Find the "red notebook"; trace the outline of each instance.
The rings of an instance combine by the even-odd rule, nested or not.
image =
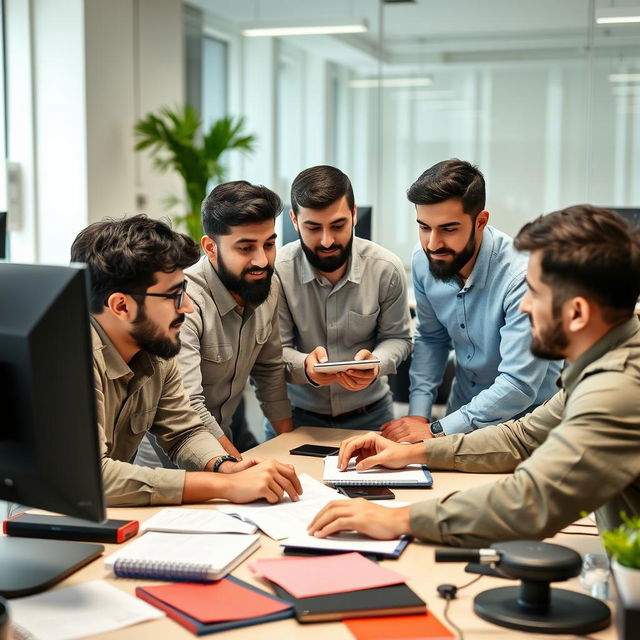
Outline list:
[[[294,616],[291,604],[238,579],[230,576],[217,582],[209,583],[181,583],[136,588],[136,595],[156,607],[166,612],[169,617],[197,635],[286,618]]]
[[[433,613],[427,611],[427,614],[400,616],[348,619],[343,621],[357,640],[455,640],[456,636],[446,627],[438,619]]]

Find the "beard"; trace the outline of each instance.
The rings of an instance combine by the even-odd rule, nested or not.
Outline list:
[[[298,233],[302,249],[309,263],[317,270],[323,273],[331,273],[341,268],[347,261],[351,254],[354,234],[352,234],[349,241],[346,246],[333,244],[327,249],[332,250],[336,249],[339,251],[335,255],[325,256],[322,255],[323,249],[321,248],[314,251],[304,243],[299,231]]]
[[[144,306],[140,306],[133,322],[135,328],[129,333],[141,349],[152,355],[168,360],[174,357],[179,353],[181,346],[180,336],[176,334],[174,338],[162,334],[159,326],[150,319],[146,314]],[[180,314],[170,323],[170,328],[183,323],[185,318],[185,314]]]
[[[473,228],[466,245],[460,252],[456,252],[450,249],[444,248],[433,252],[423,248],[429,263],[429,269],[432,275],[437,279],[443,281],[448,281],[454,278],[473,256],[476,248],[475,231]],[[451,261],[436,260],[431,257],[434,255],[452,255],[453,257]]]
[[[255,305],[259,305],[267,299],[270,291],[272,278],[274,270],[272,265],[267,265],[264,269],[256,268],[248,268],[243,270],[239,277],[229,270],[225,264],[220,251],[217,252],[217,267],[216,271],[220,280],[227,289],[241,297],[244,301]],[[262,279],[254,281],[248,281],[243,277],[247,274],[257,274],[264,273],[265,275]]]
[[[568,344],[568,340],[562,326],[561,318],[554,311],[553,316],[552,323],[546,330],[538,329],[538,337],[532,336],[531,351],[534,356],[544,359],[552,360],[563,359],[565,356],[565,351]],[[533,322],[530,315],[530,319],[533,327]]]

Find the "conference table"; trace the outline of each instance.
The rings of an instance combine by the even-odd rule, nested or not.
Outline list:
[[[437,546],[414,540],[397,560],[385,560],[382,564],[408,577],[407,583],[427,604],[429,609],[443,622],[444,600],[438,597],[435,587],[442,583],[462,585],[473,579],[475,574],[464,573],[464,564],[450,564],[434,563],[434,551]],[[552,636],[520,632],[496,626],[481,619],[473,613],[473,597],[488,588],[517,584],[511,581],[483,575],[479,581],[459,592],[457,598],[449,604],[449,617],[463,630],[465,640],[497,640],[519,638],[540,639],[554,637],[566,640],[579,637],[574,635]],[[247,453],[292,463],[299,473],[306,473],[319,480],[322,476],[323,462],[321,458],[290,456],[289,450],[301,444],[312,443],[337,446],[343,439],[362,432],[343,430],[303,427],[262,444]],[[306,640],[323,639],[340,640],[353,638],[346,626],[339,622],[301,624],[292,618],[262,625],[242,628],[214,634],[221,640],[259,637],[263,640]],[[431,489],[393,489],[397,500],[414,502],[439,496],[502,478],[503,474],[466,474],[455,472],[432,471],[434,481]],[[167,617],[94,637],[115,640],[130,640],[148,637],[156,640],[194,638],[192,634]],[[62,582],[57,587],[70,586],[93,580],[101,579],[133,595],[136,586],[151,582],[116,577],[104,568],[103,558],[99,558]],[[603,551],[593,528],[573,526],[566,529],[575,533],[560,533],[548,541],[572,547],[581,554]],[[233,571],[232,575],[269,591],[268,587],[247,568],[255,559],[279,557],[282,553],[279,542],[262,535],[262,544],[252,555]],[[146,520],[163,507],[109,508],[108,518]],[[588,637],[594,640],[612,640],[617,636],[613,625]],[[555,586],[584,592],[576,578]],[[106,545],[105,557],[122,546]],[[187,505],[191,508],[210,508],[216,501],[199,505]]]

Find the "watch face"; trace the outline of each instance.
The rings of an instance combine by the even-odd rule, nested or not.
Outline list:
[[[434,421],[430,426],[431,433],[435,435],[441,434],[443,431],[443,429],[439,421]]]

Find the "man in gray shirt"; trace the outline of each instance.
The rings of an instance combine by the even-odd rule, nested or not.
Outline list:
[[[394,254],[374,243],[354,236],[357,217],[352,187],[348,177],[338,169],[328,166],[316,166],[301,172],[292,184],[290,217],[301,239],[282,248],[276,260],[276,270],[281,283],[280,314],[280,330],[294,426],[308,425],[341,428],[375,429],[393,417],[392,400],[387,378],[409,354],[411,349],[410,326],[406,278],[403,266]],[[320,373],[314,370],[314,364],[328,361],[365,360],[378,357],[381,365],[361,370],[353,369],[336,373]],[[267,435],[273,435],[267,424]]]

